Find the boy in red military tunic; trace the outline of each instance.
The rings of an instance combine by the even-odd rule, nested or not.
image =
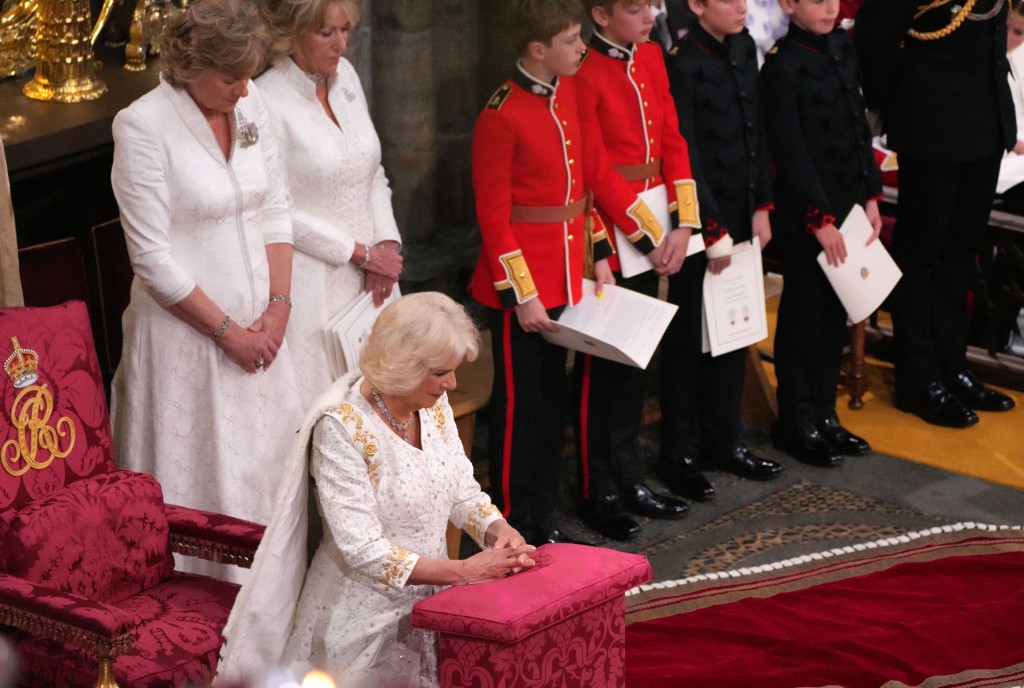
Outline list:
[[[582,296],[585,244],[584,201],[587,189],[624,211],[614,214],[614,221],[636,232],[661,233],[660,227],[633,191],[616,184],[606,160],[586,142],[579,125],[574,75],[586,50],[580,36],[583,9],[578,0],[517,0],[513,5],[512,33],[521,56],[513,76],[492,95],[475,125],[472,160],[476,207],[483,245],[469,291],[488,308],[495,372],[490,405],[489,449],[491,481],[495,500],[505,517],[533,543],[568,541],[554,522],[553,509],[558,493],[567,394],[565,375],[566,349],[548,343],[539,333],[558,330],[555,321],[566,304],[576,303]],[[602,220],[595,213],[592,239],[598,288],[615,281],[606,260],[612,251]]]
[[[665,236],[645,234],[620,225],[627,240],[650,257],[655,269],[627,278],[617,277],[618,285],[656,297],[659,277],[677,272],[682,264],[692,232],[701,228],[687,145],[680,134],[661,47],[648,41],[655,20],[648,0],[586,0],[596,30],[590,42],[590,51],[578,74],[580,119],[585,139],[598,138],[621,183],[637,194],[663,184],[676,226]],[[645,517],[670,518],[684,514],[684,502],[652,493],[642,481],[642,452],[639,441],[646,378],[642,370],[581,354],[575,362],[580,401],[577,444],[580,464],[581,489],[590,521],[601,533],[616,539],[631,539],[640,529],[626,510]],[[695,466],[671,465],[664,471],[673,491],[695,499],[707,499],[714,491]],[[709,251],[729,253],[731,240],[721,226],[708,226],[705,237]],[[596,206],[610,227],[619,208],[598,196]],[[615,255],[608,261],[613,270],[620,269]]]

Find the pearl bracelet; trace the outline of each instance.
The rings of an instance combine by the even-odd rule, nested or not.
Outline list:
[[[360,269],[365,269],[370,264],[371,256],[371,246],[367,244],[365,248],[364,258],[356,267]]]

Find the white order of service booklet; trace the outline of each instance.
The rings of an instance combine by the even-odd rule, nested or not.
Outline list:
[[[844,263],[838,266],[829,266],[824,250],[817,256],[817,260],[842,304],[847,312],[850,322],[856,324],[864,320],[880,307],[903,275],[880,240],[875,240],[869,245],[865,245],[872,234],[873,229],[862,206],[855,205],[840,228],[847,251],[847,257]]]
[[[760,240],[755,236],[752,241],[741,242],[733,246],[730,265],[717,275],[706,270],[703,283],[703,352],[716,356],[749,346],[767,338],[768,334]]]
[[[595,296],[596,282],[584,279],[582,299],[575,305],[567,307],[557,321],[559,332],[541,332],[545,339],[563,347],[640,368],[645,369],[678,307],[655,298],[616,285],[606,285],[601,295]]]
[[[648,256],[633,246],[623,231],[616,225],[614,229],[616,236],[616,250],[619,260],[622,277],[631,277],[653,269],[653,265]],[[667,193],[665,185],[661,184],[639,194],[638,197],[648,206],[667,234],[672,229],[670,213],[668,209]],[[703,236],[699,230],[694,230],[687,249],[687,256],[704,250]]]
[[[364,292],[347,307],[328,320],[323,329],[332,375],[336,380],[347,372],[358,368],[359,357],[376,319],[382,309],[400,297],[400,292],[396,283],[390,294],[379,308],[373,304],[372,293]]]

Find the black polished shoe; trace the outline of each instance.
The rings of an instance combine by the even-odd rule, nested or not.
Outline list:
[[[610,494],[588,500],[586,504],[586,512],[587,520],[597,532],[608,538],[621,541],[630,541],[640,533],[640,526],[624,509],[619,496],[615,494]]]
[[[843,462],[843,457],[834,451],[830,443],[813,424],[806,424],[787,433],[776,433],[774,440],[775,446],[787,453],[799,462],[814,466],[829,468],[840,466]]]
[[[871,448],[868,442],[862,438],[850,432],[840,424],[836,415],[833,414],[818,423],[818,429],[831,446],[835,453],[847,456],[861,456],[870,452]]]
[[[965,405],[971,409],[992,412],[1008,411],[1016,406],[1012,398],[988,387],[970,372],[966,371],[946,380],[944,385],[951,392]]]
[[[783,472],[783,466],[777,462],[765,459],[752,454],[746,447],[739,446],[727,457],[716,462],[715,465],[722,469],[746,479],[765,481],[775,478]]]
[[[898,409],[917,415],[926,422],[935,425],[952,428],[966,428],[979,422],[978,416],[966,406],[940,382],[933,382],[925,388],[923,393],[915,399],[897,395],[895,404]]]
[[[715,488],[702,473],[696,460],[691,456],[685,455],[681,457],[666,460],[659,465],[659,473],[671,491],[679,496],[696,501],[707,501],[715,497]]]
[[[623,494],[622,501],[628,511],[641,516],[654,519],[675,519],[684,516],[689,510],[688,504],[684,501],[674,497],[653,492],[649,487],[641,483],[622,490]]]

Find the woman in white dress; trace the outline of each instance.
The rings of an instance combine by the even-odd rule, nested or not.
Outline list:
[[[378,307],[390,293],[401,274],[400,237],[391,206],[391,193],[381,162],[381,148],[356,71],[344,56],[350,33],[359,16],[358,4],[352,0],[281,0],[270,4],[265,16],[275,37],[274,65],[256,81],[267,103],[286,169],[293,213],[295,249],[293,283],[296,302],[289,333],[305,403],[313,401],[333,380],[322,328],[331,317],[342,311],[364,291],[371,292]]]
[[[123,316],[124,350],[113,384],[113,420],[117,459],[122,466],[154,474],[162,486],[166,501],[266,523],[271,513],[280,467],[301,419],[302,406],[294,390],[294,372],[284,339],[290,311],[291,227],[282,172],[266,112],[249,80],[264,61],[267,34],[259,15],[246,0],[198,0],[165,32],[161,84],[117,115],[112,126],[115,145],[112,180],[135,276],[129,305]]]
[[[443,586],[489,581],[533,565],[532,548],[502,517],[475,480],[459,438],[446,392],[456,387],[455,369],[463,360],[476,358],[480,337],[464,309],[443,294],[428,292],[405,296],[382,310],[362,353],[359,372],[344,375],[317,401],[291,456],[273,518],[255,559],[251,580],[242,588],[228,623],[219,677],[231,679],[278,664],[323,669],[347,687],[390,688],[437,685],[436,641],[433,634],[410,627],[411,606]],[[324,531],[307,572],[305,525],[307,475],[314,477],[316,501]],[[445,537],[448,520],[467,532],[485,550],[467,559],[452,562],[447,556]]]

